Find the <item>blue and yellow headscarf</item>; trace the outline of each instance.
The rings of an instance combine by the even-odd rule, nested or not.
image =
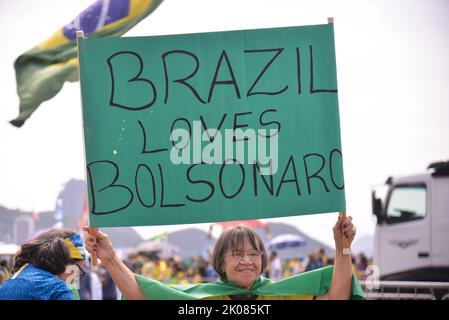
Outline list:
[[[64,239],[65,242],[69,249],[70,253],[70,258],[75,259],[84,260],[86,259],[86,255],[82,240],[81,241],[81,236],[77,233],[76,233]]]

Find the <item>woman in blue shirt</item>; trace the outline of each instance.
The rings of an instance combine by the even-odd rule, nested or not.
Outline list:
[[[44,233],[22,245],[21,249],[16,257],[12,275],[0,287],[0,300],[73,300],[74,296],[68,285],[81,272],[83,275],[82,266],[85,260],[85,253],[80,235],[73,230],[65,229],[54,229]]]

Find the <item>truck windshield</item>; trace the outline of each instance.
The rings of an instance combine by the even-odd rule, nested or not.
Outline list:
[[[387,223],[397,223],[416,220],[424,218],[426,214],[426,187],[423,185],[418,185],[414,186],[398,186],[393,189],[388,200],[387,214]]]

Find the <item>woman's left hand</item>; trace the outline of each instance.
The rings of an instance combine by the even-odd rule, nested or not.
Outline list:
[[[352,222],[352,217],[350,216],[343,218],[343,212],[340,212],[338,220],[334,226],[333,231],[336,248],[337,250],[342,249],[345,247],[350,247],[353,241],[356,234],[356,228]],[[345,237],[347,240],[343,240]]]

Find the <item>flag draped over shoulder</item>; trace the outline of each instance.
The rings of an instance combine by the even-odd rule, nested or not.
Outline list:
[[[20,127],[38,107],[44,101],[50,99],[60,91],[65,81],[78,81],[78,62],[76,42],[76,30],[83,30],[85,35],[91,37],[99,37],[118,36],[122,35],[147,16],[160,4],[163,0],[98,0],[76,17],[73,21],[56,32],[47,40],[19,56],[14,63],[16,73],[17,91],[20,99],[19,116],[10,122],[15,126]]]
[[[218,281],[214,283],[208,283],[196,284],[187,286],[177,285],[168,286],[155,280],[136,275],[136,280],[147,298],[153,300],[190,300],[233,295],[241,295],[248,294],[262,296],[300,296],[298,295],[319,296],[323,295],[329,290],[332,278],[333,270],[333,266],[329,266],[293,276],[274,282],[262,277],[254,283],[253,287],[249,290],[243,289],[228,282]],[[364,299],[364,294],[358,281],[354,275],[352,277],[352,290],[351,299],[356,300]]]

